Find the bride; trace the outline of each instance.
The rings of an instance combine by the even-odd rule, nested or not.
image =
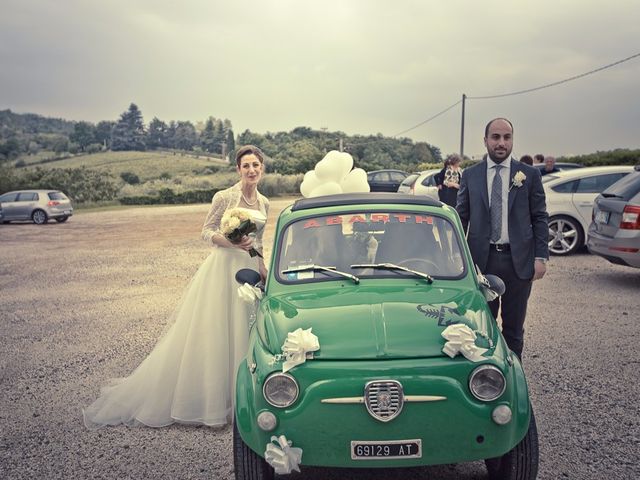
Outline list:
[[[214,248],[192,279],[174,315],[175,322],[144,361],[126,378],[112,380],[110,385],[103,388],[100,397],[83,411],[85,425],[89,428],[120,424],[162,427],[176,422],[203,424],[211,426],[227,424],[231,418],[236,369],[245,355],[248,339],[250,305],[238,298],[235,274],[240,268],[251,268],[260,272],[262,279],[266,278],[266,268],[260,256],[251,257],[248,252],[253,247],[262,252],[262,235],[269,207],[268,199],[258,192],[257,185],[263,174],[264,162],[263,153],[256,146],[248,145],[238,149],[236,160],[240,181],[232,187],[216,193],[202,229],[202,238]],[[258,228],[255,241],[245,236],[239,244],[232,244],[221,232],[220,226],[224,212],[233,208],[241,208],[251,215]]]

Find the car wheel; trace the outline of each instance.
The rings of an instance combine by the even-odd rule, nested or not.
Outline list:
[[[548,224],[549,228],[548,245],[550,253],[556,255],[569,255],[574,253],[579,248],[583,246],[584,242],[584,234],[581,225],[576,219],[566,216],[552,216],[549,220]]]
[[[46,224],[48,220],[47,214],[42,210],[37,209],[39,210],[35,210],[32,214],[32,219],[34,223],[39,225]]]
[[[67,216],[62,216],[64,217],[60,217],[56,218],[56,221],[59,223],[63,223],[67,221],[69,217]]]
[[[534,415],[532,409],[529,428],[524,438],[511,450],[504,455],[500,457],[484,460],[491,480],[533,480],[537,477],[539,457],[537,428]]]
[[[241,437],[234,420],[233,427],[233,444],[234,458],[235,480],[274,480],[274,471],[261,456],[257,454],[245,444]]]

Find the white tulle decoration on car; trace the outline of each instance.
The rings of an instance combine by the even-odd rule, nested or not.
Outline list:
[[[475,343],[477,337],[475,332],[468,326],[464,324],[454,324],[448,326],[441,334],[447,341],[442,349],[444,353],[453,358],[459,353],[472,362],[477,362],[484,359],[483,355],[488,349],[478,347]]]
[[[260,289],[247,283],[245,283],[239,287],[238,287],[237,291],[240,298],[244,301],[248,303],[253,303],[256,301],[261,299],[263,295]]]
[[[357,168],[353,169],[353,159],[351,155],[345,152],[340,152],[334,150],[327,153],[323,159],[317,163],[314,169],[307,172],[304,176],[300,189],[301,193],[305,198],[309,198],[327,195],[346,193],[369,192],[370,188],[367,179],[367,174],[363,169]]]
[[[301,461],[303,452],[301,448],[292,447],[292,442],[283,435],[271,437],[271,442],[267,444],[264,456],[267,463],[274,468],[275,473],[279,475],[290,474],[293,470],[300,472],[299,464]]]
[[[303,363],[308,359],[313,359],[313,352],[319,350],[320,346],[318,337],[311,332],[312,328],[305,330],[299,328],[293,332],[289,332],[287,338],[282,346],[282,350],[284,359],[283,366],[283,372],[287,372],[294,367]]]

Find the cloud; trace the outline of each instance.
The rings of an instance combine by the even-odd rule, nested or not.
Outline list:
[[[495,0],[434,2],[407,0],[394,3],[378,0],[303,2],[291,0],[241,0],[234,2],[191,0],[179,3],[162,0],[96,2],[33,0],[4,0],[0,28],[0,107],[80,120],[115,119],[132,101],[138,104],[148,122],[154,116],[167,120],[202,120],[210,115],[231,119],[237,132],[247,129],[258,132],[289,130],[297,126],[324,127],[352,134],[394,134],[417,124],[467,95],[490,95],[530,88],[560,80],[635,53],[640,5],[634,0],[580,2],[576,0],[502,3]],[[542,150],[558,154],[637,146],[634,124],[640,102],[635,94],[640,58],[567,85],[516,97],[467,103],[465,152],[482,153],[482,129],[487,119],[500,115],[510,116],[517,127],[516,150],[525,153]],[[444,152],[458,151],[460,141],[460,107],[405,135],[439,146]]]

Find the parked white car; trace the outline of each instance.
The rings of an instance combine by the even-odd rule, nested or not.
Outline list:
[[[568,170],[546,175],[542,178],[546,196],[547,208],[549,215],[549,249],[551,254],[558,255],[570,255],[585,245],[586,233],[592,218],[592,210],[596,197],[611,185],[629,173],[633,171],[633,166],[603,166],[601,167],[587,167]]]
[[[409,175],[401,184],[398,189],[398,193],[404,193],[416,195],[425,195],[439,201],[438,193],[438,189],[435,182],[435,176],[441,169],[433,169],[431,170],[427,170]]]

